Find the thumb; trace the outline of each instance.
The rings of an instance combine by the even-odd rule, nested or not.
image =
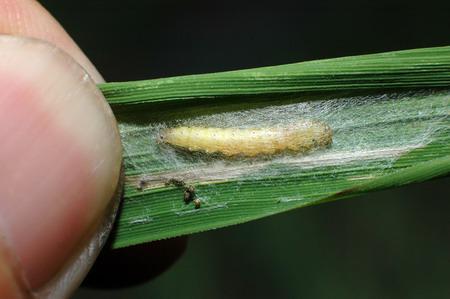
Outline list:
[[[102,95],[86,73],[72,58],[50,45],[36,40],[0,35],[0,298],[63,297],[76,288],[95,257],[107,233],[107,227],[111,222],[106,219],[114,205],[111,200],[117,192],[121,161],[121,142],[114,117]]]

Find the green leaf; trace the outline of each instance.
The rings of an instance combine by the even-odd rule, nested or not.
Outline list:
[[[131,82],[101,84],[100,87],[113,109],[118,120],[124,147],[125,183],[123,207],[119,217],[113,247],[122,247],[241,223],[293,209],[447,175],[450,171],[450,90],[450,47],[439,47],[314,61],[295,64],[238,71]],[[183,125],[210,127],[259,127],[284,126],[303,118],[312,118],[328,123],[334,131],[332,147],[303,155],[285,154],[272,157],[230,159],[198,153],[181,152],[157,141],[157,137],[161,129]],[[183,201],[183,188],[167,183],[174,179],[195,186],[195,192],[203,204],[198,210]]]

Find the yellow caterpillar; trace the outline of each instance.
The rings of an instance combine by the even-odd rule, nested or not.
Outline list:
[[[247,129],[225,128],[183,127],[170,128],[163,130],[159,136],[161,141],[176,147],[184,149],[192,152],[199,151],[206,153],[218,153],[227,156],[242,156],[253,157],[261,155],[271,155],[281,153],[287,151],[298,153],[302,153],[310,151],[314,149],[325,148],[331,144],[333,135],[332,130],[327,124],[321,122],[310,120],[304,120],[287,127],[281,128],[261,128]]]

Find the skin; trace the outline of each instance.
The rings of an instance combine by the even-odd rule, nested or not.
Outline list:
[[[58,22],[37,1],[29,0],[0,0],[0,33],[4,34],[31,37],[43,40],[55,45],[66,52],[83,67],[95,82],[104,82],[103,78],[90,61]]]
[[[78,64],[64,52],[49,44],[38,40],[2,35],[0,39],[0,137],[2,144],[0,152],[0,246],[5,254],[0,256],[2,265],[6,265],[12,275],[0,275],[0,298],[62,297],[68,295],[79,283],[89,268],[101,247],[101,236],[108,226],[103,223],[113,220],[110,215],[114,213],[113,204],[120,176],[121,162],[121,144],[116,122],[110,109],[95,84]],[[89,124],[89,131],[78,124]],[[88,252],[83,249],[92,245],[92,251]]]
[[[0,0],[0,141],[0,251],[0,298],[64,298],[69,296],[79,285],[93,264],[110,229],[119,202],[121,191],[120,181],[122,150],[117,124],[111,111],[95,84],[103,81],[102,76],[62,27],[36,0]],[[85,282],[91,286],[110,287],[124,287],[149,280],[165,270],[182,254],[186,245],[185,237],[111,251],[108,242],[103,249],[100,259]],[[126,279],[114,274],[118,272],[123,273]]]
[[[120,138],[114,116],[96,86],[103,78],[88,59],[60,25],[36,0],[0,0],[0,137],[2,142],[0,156],[0,298],[63,298],[69,296],[78,286],[94,262],[114,218],[121,189],[119,183],[122,156]],[[101,287],[117,286],[119,282],[111,277],[110,264],[123,274],[127,271],[111,261],[126,260],[123,265],[136,264],[142,267],[128,274],[126,280],[121,280],[120,287],[148,280],[166,269],[184,251],[186,240],[181,238],[175,242],[170,241],[133,247],[111,253],[107,246],[103,251],[103,258],[87,281],[92,286],[100,282]]]

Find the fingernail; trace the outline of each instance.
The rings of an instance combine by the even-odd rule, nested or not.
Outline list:
[[[109,107],[91,79],[68,55],[47,44],[34,40],[0,36],[0,230],[19,262],[31,289],[38,289],[54,277],[76,253],[86,240],[86,235],[104,214],[116,189],[119,178],[121,159],[121,143],[115,119]]]

